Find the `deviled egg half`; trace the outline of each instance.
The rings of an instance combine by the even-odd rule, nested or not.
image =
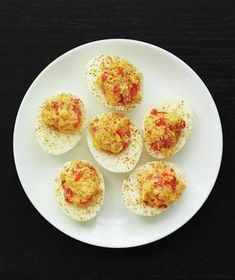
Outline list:
[[[118,110],[122,110],[126,111],[136,107],[142,101],[143,95],[142,91],[143,85],[143,77],[140,71],[132,64],[128,61],[120,57],[111,55],[101,55],[96,57],[95,57],[89,61],[86,67],[85,76],[89,87],[93,95],[102,103],[107,107]]]
[[[127,180],[124,180],[122,188],[122,198],[125,205],[130,211],[138,215],[145,216],[153,216],[159,214],[163,211],[167,209],[173,204],[177,202],[186,187],[186,179],[183,171],[173,164],[168,162],[160,161],[156,161],[152,162],[149,162],[135,169],[131,174]]]
[[[185,102],[184,100],[175,99],[171,99],[165,103],[162,107],[154,108],[144,117],[143,124],[144,143],[146,148],[150,155],[157,159],[161,159],[166,158],[172,156],[181,149],[184,145],[190,134],[192,126],[192,114],[191,110]]]
[[[39,109],[36,121],[35,133],[36,139],[39,144],[44,151],[50,154],[56,155],[65,153],[71,149],[77,144],[81,137],[83,132],[85,119],[85,110],[84,105],[80,98],[74,95],[67,93],[60,93],[53,97],[47,99],[43,103]]]
[[[74,160],[68,162],[64,164],[55,180],[57,186],[55,192],[56,199],[61,209],[71,218],[75,220],[80,222],[84,222],[89,220],[96,216],[101,209],[103,203],[104,197],[105,188],[103,176],[101,172],[94,166],[88,162],[83,160]]]
[[[101,115],[97,116],[89,122],[87,138],[89,148],[91,153],[98,163],[105,169],[115,173],[125,173],[131,171],[136,165],[140,157],[142,150],[142,139],[141,132],[128,117],[120,113],[114,113],[108,112]]]

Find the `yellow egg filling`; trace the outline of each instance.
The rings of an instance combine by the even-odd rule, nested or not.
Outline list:
[[[81,106],[81,101],[77,98],[70,94],[66,93],[61,93],[52,98],[48,99],[43,105],[41,113],[41,118],[43,123],[48,127],[59,132],[64,133],[72,133],[78,131],[81,127],[83,120],[82,110]]]
[[[101,180],[93,166],[87,163],[79,161],[74,161],[71,165],[64,168],[61,173],[60,176],[61,185],[64,190],[64,196],[66,201],[72,204],[77,207],[81,208],[86,207],[94,203],[99,200],[102,195],[103,191],[101,187]]]
[[[98,78],[96,82],[102,89],[105,98],[108,104],[113,106],[122,105],[126,107],[130,107],[134,104],[138,103],[142,100],[141,89],[141,83],[142,75],[138,72],[134,66],[127,61],[121,58],[117,57],[112,57],[108,56],[105,61],[101,65],[101,74]]]
[[[144,118],[144,140],[147,145],[154,151],[159,152],[164,156],[168,156],[172,155],[174,148],[178,142],[182,132],[186,125],[185,122],[179,114],[174,110],[170,112],[158,111],[156,109],[152,109],[150,114]]]
[[[141,202],[147,206],[154,208],[160,208],[164,209],[176,202],[184,190],[186,186],[184,181],[177,175],[174,169],[161,162],[156,166],[155,170],[150,171],[152,172],[145,171],[138,174],[137,177],[140,192]]]
[[[106,113],[102,115],[95,118],[89,125],[89,129],[93,138],[93,145],[98,149],[115,154],[119,154],[129,146],[131,140],[131,136],[130,125],[131,123],[129,119],[122,114],[118,113]]]

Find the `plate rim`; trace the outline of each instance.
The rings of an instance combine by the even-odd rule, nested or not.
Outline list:
[[[15,120],[13,134],[13,152],[14,162],[16,170],[17,175],[20,182],[21,186],[27,197],[33,206],[46,221],[58,230],[68,236],[76,240],[87,244],[105,248],[129,248],[141,246],[155,242],[163,238],[168,236],[179,229],[183,226],[197,214],[200,209],[206,202],[218,178],[221,167],[223,156],[223,130],[220,115],[216,104],[214,99],[206,85],[197,73],[185,62],[180,58],[174,54],[167,50],[153,44],[146,42],[138,40],[121,38],[106,38],[108,39],[97,40],[86,43],[75,47],[67,51],[56,58],[47,65],[36,77],[30,85],[24,95],[22,99],[18,108]],[[19,117],[21,113],[24,102],[29,98],[28,94],[34,86],[38,79],[55,64],[78,49],[85,48],[91,45],[99,43],[112,42],[112,41],[121,42],[128,42],[133,44],[137,44],[155,49],[175,59],[185,68],[193,74],[193,76],[203,84],[209,95],[213,104],[218,117],[218,123],[220,134],[220,140],[219,163],[217,167],[216,174],[213,178],[211,185],[208,192],[205,197],[202,203],[197,207],[195,212],[182,223],[161,236],[157,238],[150,238],[141,243],[135,242],[131,242],[127,245],[109,244],[104,244],[101,242],[89,241],[82,239],[84,238],[79,239],[72,234],[66,232],[62,229],[57,227],[53,222],[47,219],[40,209],[38,209],[30,198],[25,189],[19,174],[19,166],[18,166],[15,152],[16,148],[16,131],[19,121]]]

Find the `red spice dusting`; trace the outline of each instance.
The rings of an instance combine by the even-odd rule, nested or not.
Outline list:
[[[151,112],[152,115],[157,115],[158,113],[156,109],[152,109]]]
[[[66,201],[70,203],[72,202],[73,192],[70,188],[65,188],[64,191],[64,196]]]
[[[147,179],[151,180],[153,176],[153,174],[151,174],[147,176]]]

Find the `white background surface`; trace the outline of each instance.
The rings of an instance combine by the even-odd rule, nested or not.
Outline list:
[[[74,49],[60,57],[48,66],[36,79],[27,92],[19,110],[16,121],[14,135],[14,154],[17,171],[24,190],[36,209],[52,224],[60,230],[74,238],[92,244],[108,247],[128,247],[140,245],[160,239],[177,229],[190,219],[198,210],[204,202],[212,189],[218,173],[222,154],[222,135],[221,126],[217,110],[207,88],[196,74],[183,62],[168,52],[151,45],[136,41],[116,39],[99,41],[84,45]],[[86,107],[88,119],[105,111],[109,111],[92,96],[87,87],[84,76],[85,65],[92,57],[101,54],[109,54],[118,55],[131,61],[144,74],[144,98],[142,104],[128,114],[140,129],[143,117],[153,105],[157,105],[166,99],[173,97],[182,97],[191,106],[194,118],[192,133],[188,141],[181,151],[169,160],[185,170],[188,181],[187,188],[179,202],[170,209],[158,216],[149,218],[136,216],[130,212],[124,206],[121,199],[121,183],[129,174],[117,175],[104,170],[95,162],[89,152],[86,141],[86,133],[76,147],[64,155],[58,156],[48,155],[41,150],[34,137],[34,124],[38,108],[44,99],[63,91],[78,95],[83,101]],[[88,223],[80,224],[72,220],[63,213],[57,205],[54,196],[54,178],[61,166],[67,161],[74,159],[84,159],[90,161],[100,168],[104,175],[106,187],[104,206],[99,215]],[[138,165],[153,159],[144,150]]]

